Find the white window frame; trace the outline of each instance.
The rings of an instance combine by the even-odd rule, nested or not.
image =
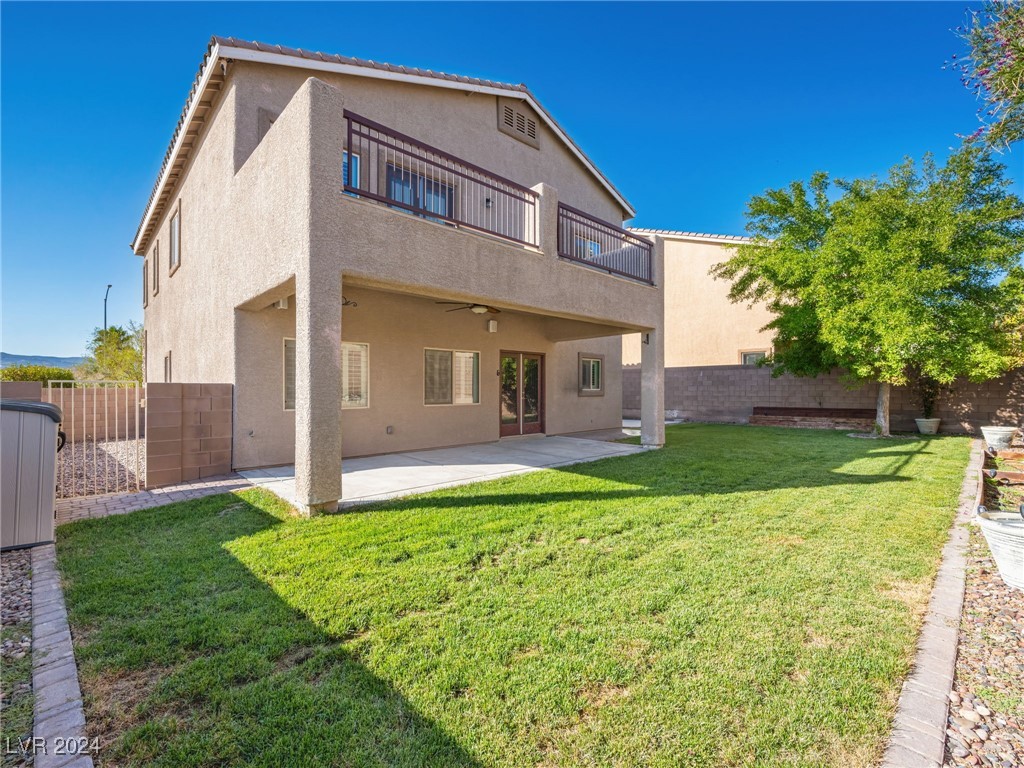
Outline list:
[[[351,158],[355,157],[355,168],[353,183],[354,188],[360,188],[361,164],[361,155],[357,152],[351,152],[347,149],[343,150],[342,175],[342,186],[344,187],[347,181],[346,175],[344,171],[346,164],[351,162]]]
[[[603,396],[605,391],[605,355],[581,352],[578,356],[578,394],[581,396]],[[584,365],[589,364],[591,371],[591,386],[584,387],[583,373]],[[599,387],[592,387],[593,379],[593,364],[597,362],[599,373]]]
[[[740,365],[748,367],[756,367],[761,359],[767,357],[767,350],[741,350],[739,353]],[[745,362],[746,355],[759,355],[762,356],[752,363]]]
[[[144,258],[142,266],[143,303],[144,308],[148,307],[149,299],[149,260]]]
[[[168,220],[169,248],[169,276],[173,275],[181,266],[181,203],[180,200]]]
[[[472,350],[432,347],[424,347],[421,360],[422,368],[422,384],[421,388],[423,399],[423,406],[428,407],[454,407],[479,406],[482,401],[482,396],[480,384],[480,374],[482,357],[480,350]],[[451,402],[445,403],[426,403],[426,351],[451,352]],[[476,376],[474,388],[476,392],[476,402],[455,403],[455,356],[460,353],[476,355],[476,364],[475,368]]]
[[[154,297],[158,295],[159,291],[159,241],[155,241],[153,251],[151,256],[152,268],[152,294]]]
[[[364,351],[365,389],[365,404],[359,405],[348,404],[345,398],[345,389],[347,380],[342,370],[342,410],[364,410],[370,408],[370,344],[365,342],[342,341],[342,351],[344,355],[345,347],[361,347]]]
[[[295,412],[295,405],[293,402],[292,407],[288,408],[287,395],[287,385],[288,381],[287,368],[287,344],[290,340],[293,344],[297,340],[293,337],[283,337],[282,342],[282,407],[285,412]]]

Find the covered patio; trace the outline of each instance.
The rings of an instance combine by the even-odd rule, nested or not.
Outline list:
[[[518,438],[508,438],[488,443],[382,455],[344,460],[342,468],[342,496],[338,504],[342,508],[481,481],[642,452],[648,449],[641,446],[588,438],[538,435]],[[266,488],[295,506],[301,507],[296,492],[294,464],[277,467],[241,471],[240,474],[255,485]]]

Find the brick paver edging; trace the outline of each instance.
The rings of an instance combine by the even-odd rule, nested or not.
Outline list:
[[[230,474],[135,492],[57,500],[57,525],[79,520],[105,517],[202,497],[252,487],[252,483],[239,475]]]
[[[964,593],[968,525],[973,517],[980,471],[984,458],[981,440],[974,440],[959,499],[958,512],[942,554],[942,560],[933,588],[929,606],[919,638],[913,668],[902,689],[890,739],[881,768],[940,768],[944,762],[949,695],[953,684]]]
[[[54,544],[35,547],[32,552],[32,681],[34,697],[33,751],[35,768],[93,768],[93,759],[86,752],[89,746],[86,740],[83,706],[65,603],[56,566]]]

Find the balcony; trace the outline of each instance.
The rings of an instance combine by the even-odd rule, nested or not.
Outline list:
[[[652,243],[631,233],[620,227],[593,217],[567,205],[558,203],[558,257],[653,286],[652,261]]]
[[[346,110],[344,114],[347,125],[347,151],[343,160],[344,188],[346,192],[439,222],[483,233],[524,245],[539,247],[538,216],[539,196],[532,190],[391,129]]]
[[[541,248],[541,200],[538,192],[345,109],[347,139],[342,166],[345,193],[383,204],[436,222],[482,233],[525,246]],[[556,253],[561,259],[653,286],[652,244],[620,227],[558,202]]]

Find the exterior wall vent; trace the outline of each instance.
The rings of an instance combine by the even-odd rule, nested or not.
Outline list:
[[[539,149],[538,123],[536,118],[523,103],[516,100],[499,97],[498,102],[498,127],[500,131],[529,145]]]

